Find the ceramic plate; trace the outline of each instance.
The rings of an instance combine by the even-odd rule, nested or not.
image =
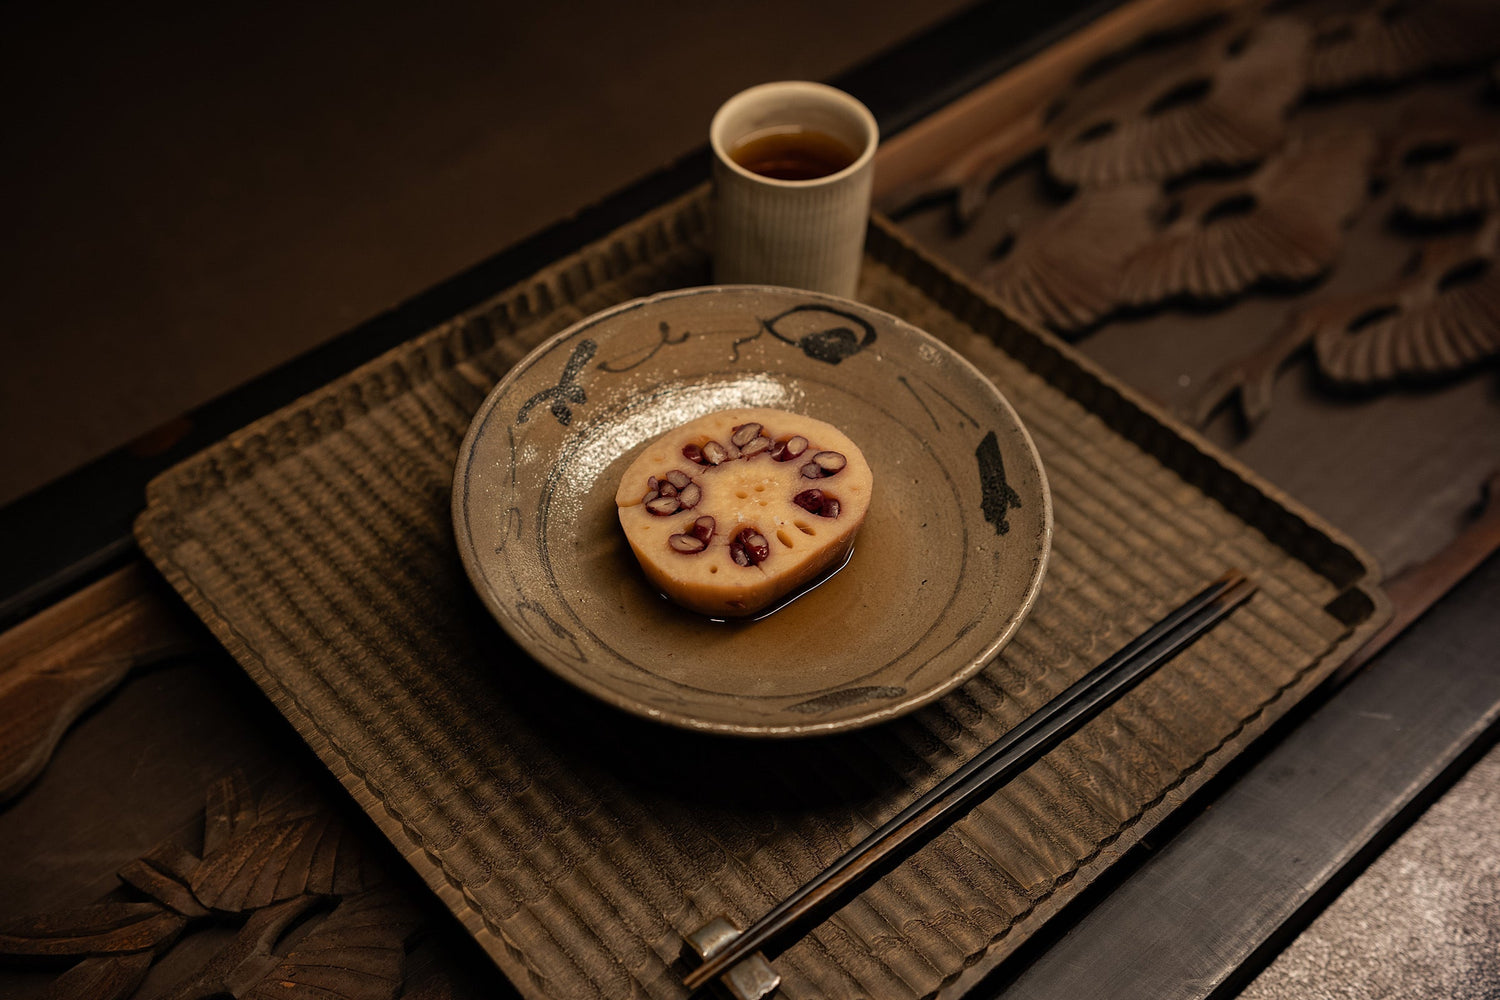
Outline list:
[[[922,331],[888,314],[836,297],[781,288],[729,286],[682,290],[624,304],[591,317],[550,339],[513,368],[480,407],[458,455],[453,502],[456,536],[465,567],[481,597],[509,634],[541,663],[573,684],[625,710],[685,728],[760,736],[804,735],[849,729],[897,717],[945,693],[983,667],[1013,635],[1038,593],[1049,551],[1053,517],[1046,481],[1033,443],[1008,402],[970,363]],[[717,622],[679,608],[651,589],[625,541],[613,501],[619,478],[641,447],[680,423],[717,409],[760,405],[803,413],[837,425],[860,446],[875,475],[872,504],[847,565],[793,601],[754,622]]]

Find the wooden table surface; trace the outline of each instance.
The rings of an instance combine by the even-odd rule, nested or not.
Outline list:
[[[1353,401],[1328,395],[1296,371],[1278,383],[1273,422],[1249,435],[1225,417],[1204,430],[1216,443],[1331,519],[1399,574],[1390,587],[1399,609],[1417,621],[1341,686],[1327,690],[1175,823],[1172,838],[1139,851],[1052,932],[973,990],[973,996],[1222,996],[1235,994],[1494,743],[1500,719],[1494,607],[1500,598],[1496,513],[1483,507],[1483,490],[1500,464],[1500,416],[1492,373],[1481,372],[1439,388]],[[258,793],[293,775],[377,857],[386,847],[234,664],[184,611],[161,581],[105,530],[102,543],[8,591],[13,626],[0,637],[0,793],[8,797],[0,822],[0,932],[34,914],[75,909],[120,892],[117,872],[168,839],[203,850],[206,795],[230,772]],[[1054,86],[1127,31],[1168,24],[1189,5],[1141,1],[1069,33],[1067,40],[897,136],[881,153],[886,207],[954,161],[943,143],[1017,125],[1028,87]],[[1268,317],[1253,304],[1185,353],[1169,320],[1133,321],[1098,330],[1081,347],[1114,372],[1174,409]],[[390,858],[385,858],[420,930],[408,937],[407,995],[508,996],[508,987],[452,920]],[[702,160],[692,160],[503,256],[473,282],[493,290],[691,183]],[[211,436],[348,368],[362,353],[346,346],[281,377],[277,386],[194,415],[199,434]],[[900,224],[965,272],[980,273],[995,239],[994,228],[953,229],[944,202],[903,212]],[[234,930],[233,920],[214,933],[194,937],[148,977],[142,996],[207,963]],[[447,314],[466,293],[451,285],[385,325],[378,335],[394,343]],[[43,996],[58,966],[0,970],[0,995]],[[140,478],[135,459],[114,458],[72,484]],[[1467,890],[1471,921],[1495,910],[1495,881],[1479,877]],[[993,221],[1005,216],[1027,196],[1001,184],[992,189]],[[1410,967],[1363,966],[1372,983],[1400,986]],[[47,520],[34,509],[5,509],[6,523],[30,531]],[[1454,995],[1491,996],[1496,980],[1479,977]],[[1278,995],[1275,968],[1245,995]]]

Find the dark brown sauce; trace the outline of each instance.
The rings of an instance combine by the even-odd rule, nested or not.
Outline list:
[[[858,157],[858,153],[840,140],[826,133],[797,126],[781,126],[752,133],[741,140],[730,151],[731,158],[744,168],[762,176],[782,180],[812,180],[838,173],[853,164]]]
[[[821,586],[848,566],[853,557],[854,550],[852,544],[848,552],[834,565],[804,586],[788,593],[777,601],[753,615],[742,618],[719,618],[708,616],[708,620],[719,624],[742,625],[762,621]]]

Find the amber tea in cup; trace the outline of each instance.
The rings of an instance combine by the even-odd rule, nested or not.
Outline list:
[[[714,277],[717,284],[745,283],[796,287],[852,297],[857,288],[869,210],[874,156],[878,142],[878,126],[871,112],[853,96],[826,85],[806,81],[783,81],[755,86],[731,97],[716,113],[710,126],[714,185],[713,213]]]
[[[817,179],[835,174],[849,167],[858,159],[858,152],[837,138],[825,132],[796,125],[771,127],[752,133],[739,140],[730,150],[730,156],[736,163],[757,174],[775,179],[792,181]]]

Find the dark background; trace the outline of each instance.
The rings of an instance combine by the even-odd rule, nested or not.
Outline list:
[[[0,39],[0,93],[5,93],[0,260],[0,431],[0,506],[333,337],[702,145],[713,109],[737,89],[773,78],[830,79],[966,7],[955,0],[904,3],[887,0],[607,3],[564,3],[31,5],[9,9]]]

